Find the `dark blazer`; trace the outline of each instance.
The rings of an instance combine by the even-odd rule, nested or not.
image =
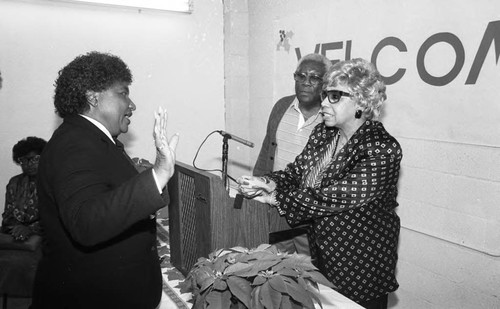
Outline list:
[[[41,155],[38,176],[38,189],[41,224],[44,229],[43,257],[36,273],[32,309],[47,308],[156,308],[161,298],[162,279],[156,245],[156,223],[151,215],[168,203],[168,197],[164,198],[158,191],[151,169],[139,174],[127,157],[107,136],[88,120],[80,116],[70,116],[57,128]]]

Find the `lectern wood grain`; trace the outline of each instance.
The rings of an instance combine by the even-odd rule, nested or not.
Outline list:
[[[270,227],[269,222],[269,206],[252,200],[243,199],[240,210],[234,207],[235,199],[230,197],[220,177],[210,173],[199,171],[184,163],[177,162],[174,175],[169,182],[168,188],[171,200],[169,206],[169,219],[171,258],[171,263],[185,275],[186,275],[200,256],[208,257],[209,253],[218,249],[239,246],[251,248],[263,243],[268,243]]]

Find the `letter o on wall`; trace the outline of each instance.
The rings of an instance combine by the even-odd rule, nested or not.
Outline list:
[[[438,86],[444,86],[451,82],[459,73],[464,65],[465,57],[465,51],[463,45],[458,37],[451,33],[437,33],[428,38],[422,45],[419,50],[417,56],[417,69],[420,76],[423,81],[431,85]],[[430,47],[439,42],[444,42],[450,44],[454,49],[456,56],[455,63],[450,72],[443,76],[437,77],[430,75],[426,70],[424,62],[425,56]]]

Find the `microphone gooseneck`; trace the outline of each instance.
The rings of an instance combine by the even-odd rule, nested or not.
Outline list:
[[[224,137],[225,137],[229,139],[232,139],[240,143],[252,148],[254,147],[254,144],[251,142],[229,133],[221,130],[218,130],[216,131]]]

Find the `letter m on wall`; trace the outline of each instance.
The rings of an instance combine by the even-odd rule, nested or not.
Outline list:
[[[498,64],[500,53],[500,21],[494,21],[489,23],[483,37],[473,63],[465,84],[475,84],[489,49],[494,41],[495,43],[494,47],[495,52],[496,62]]]

